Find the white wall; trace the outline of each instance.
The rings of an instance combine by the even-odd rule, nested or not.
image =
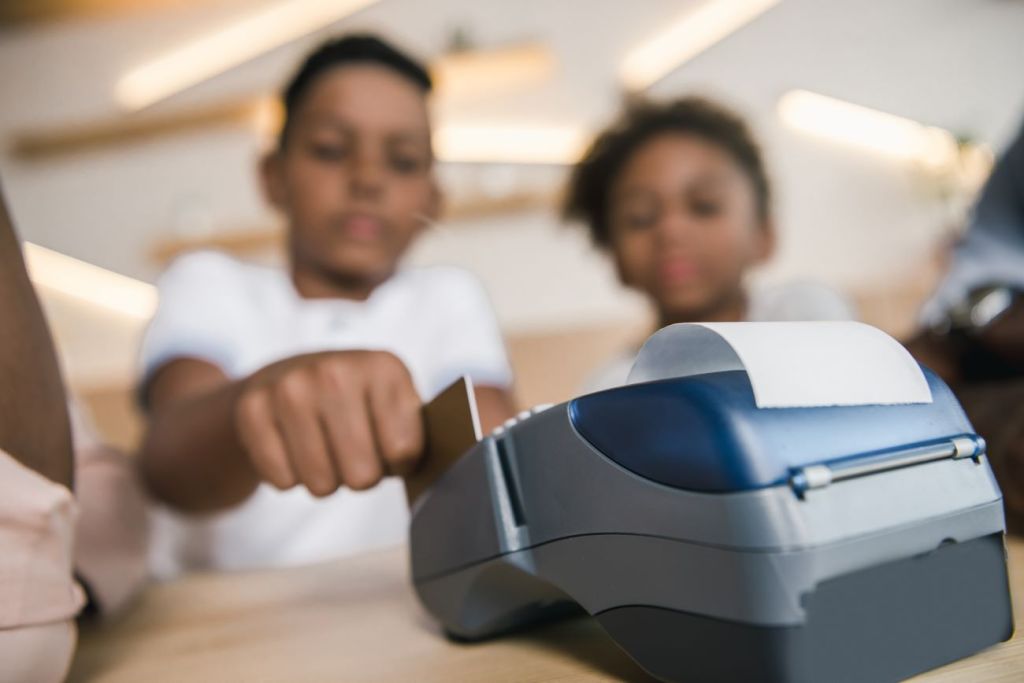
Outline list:
[[[774,111],[778,97],[791,88],[807,89],[944,128],[1002,148],[1024,117],[1024,4],[991,0],[902,0],[898,2],[822,2],[814,0],[788,0],[657,85],[653,93],[666,96],[696,88],[720,94],[752,119],[766,146],[778,196],[778,218],[783,245],[770,275],[775,277],[804,275],[849,288],[863,287],[890,278],[896,278],[942,234],[943,215],[937,203],[908,168],[873,155],[808,138],[782,126]]]
[[[695,90],[718,95],[748,115],[763,138],[775,178],[781,250],[765,278],[813,277],[850,290],[897,278],[916,260],[924,259],[941,233],[942,214],[905,169],[876,157],[810,140],[781,126],[774,111],[778,97],[789,88],[805,88],[966,133],[999,147],[1024,115],[1024,3],[1001,0],[884,0],[856,1],[784,0],[779,6],[655,85],[653,95],[670,96]],[[129,275],[152,281],[158,268],[147,254],[156,240],[188,225],[194,215],[222,227],[261,226],[273,220],[260,199],[253,170],[261,142],[245,129],[209,129],[130,146],[105,148],[31,164],[0,155],[0,174],[25,238]],[[531,91],[438,109],[439,119],[480,118],[599,126],[611,118],[619,104],[615,72],[625,50],[696,2],[591,0],[488,2],[465,0],[386,0],[333,29],[379,28],[426,57],[440,52],[454,27],[463,25],[483,45],[540,39],[551,45],[560,63],[555,80]],[[113,85],[121,73],[141,60],[259,3],[224,0],[201,7],[0,33],[0,143],[6,144],[13,132],[113,115]],[[644,309],[637,299],[620,291],[607,264],[575,233],[546,212],[529,212],[435,230],[413,252],[415,263],[455,262],[473,270],[485,281],[507,331],[552,331],[603,321],[636,320]],[[271,53],[160,105],[167,108],[277,89],[297,60],[321,35]],[[63,333],[68,346],[87,345],[74,372],[109,368],[94,354],[95,335],[69,323]],[[524,167],[514,171],[533,184],[562,184],[564,169]],[[442,171],[458,185],[459,169]]]

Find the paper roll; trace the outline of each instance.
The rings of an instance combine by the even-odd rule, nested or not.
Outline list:
[[[877,328],[858,322],[753,322],[749,323],[700,323],[671,325],[652,335],[643,346],[629,375],[628,382],[635,383],[728,370],[744,370],[749,375],[757,408],[775,408],[930,403],[932,398],[929,386],[920,367],[903,346]]]

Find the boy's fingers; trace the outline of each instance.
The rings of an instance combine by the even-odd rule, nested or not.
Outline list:
[[[374,441],[363,388],[349,385],[344,391],[324,402],[322,409],[322,420],[330,442],[334,461],[342,483],[354,490],[365,490],[379,482],[384,472]]]
[[[239,437],[248,455],[253,466],[260,478],[280,489],[289,489],[297,483],[297,477],[292,468],[283,440],[277,429],[273,415],[270,397],[264,390],[245,394],[240,398],[236,407],[236,425]]]
[[[400,370],[391,372],[390,377],[370,384],[368,391],[368,399],[374,432],[381,456],[389,472],[396,475],[406,475],[415,468],[423,449],[424,435],[421,414],[421,401],[404,366]]]
[[[316,496],[326,496],[338,489],[339,482],[320,421],[315,386],[301,373],[288,373],[279,380],[274,388],[274,407],[277,420],[293,469],[301,482]]]

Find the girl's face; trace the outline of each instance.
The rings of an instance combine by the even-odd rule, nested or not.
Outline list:
[[[750,178],[726,150],[695,135],[667,132],[651,138],[634,151],[612,184],[609,202],[609,224],[612,251],[621,281],[649,295],[665,322],[723,319],[742,312],[744,301],[742,282],[746,270],[769,256],[772,246],[771,228],[759,217],[756,191]]]
[[[264,181],[268,197],[288,217],[293,268],[310,269],[339,282],[374,287],[392,275],[400,258],[428,220],[436,217],[439,199],[434,177],[429,122],[424,93],[406,78],[383,66],[367,64],[342,65],[317,76],[296,108],[284,146],[264,163]]]

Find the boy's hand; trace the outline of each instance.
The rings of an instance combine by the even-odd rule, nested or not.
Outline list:
[[[315,496],[326,496],[344,485],[357,491],[372,487],[388,474],[404,475],[415,467],[423,449],[424,437],[419,398],[407,368],[394,354],[381,351],[334,351],[298,356],[270,365],[251,376],[240,390],[234,412],[236,430],[259,477],[282,490],[301,483]]]

